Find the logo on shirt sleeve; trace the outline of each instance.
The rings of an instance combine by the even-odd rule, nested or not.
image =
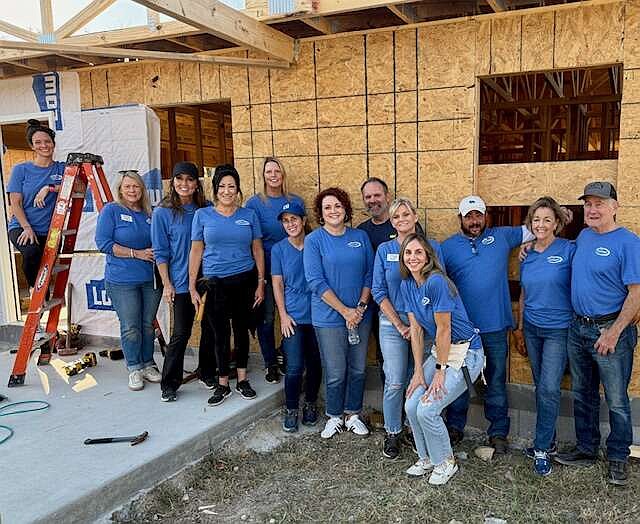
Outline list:
[[[236,226],[237,225],[244,226],[249,226],[251,225],[249,221],[243,219],[239,219],[235,221]]]
[[[604,257],[610,256],[611,253],[609,249],[605,247],[599,247],[594,250],[595,254],[599,256]]]
[[[426,296],[422,298],[421,303],[424,306],[428,305],[430,302],[430,301],[429,297],[426,297]]]
[[[389,262],[399,262],[399,254],[395,253],[388,253],[386,257],[386,260]]]
[[[547,262],[551,264],[558,264],[564,261],[564,258],[561,256],[551,256],[547,257]]]
[[[121,220],[124,221],[132,223],[133,221],[133,217],[129,215],[125,214],[121,214],[120,217]]]
[[[489,245],[494,243],[495,241],[495,237],[493,236],[487,236],[486,238],[482,239],[481,243],[484,245]]]
[[[347,243],[347,246],[353,248],[360,248],[362,245],[362,243],[358,241],[352,241]]]

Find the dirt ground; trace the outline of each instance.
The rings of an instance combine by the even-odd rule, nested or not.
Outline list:
[[[541,522],[564,523],[640,523],[640,463],[632,462],[632,480],[626,488],[612,487],[605,481],[606,465],[602,460],[591,468],[577,469],[555,466],[552,475],[542,480],[531,471],[531,463],[517,449],[488,463],[476,457],[473,450],[484,441],[481,434],[469,435],[456,450],[461,470],[445,487],[434,488],[425,479],[408,478],[405,471],[417,458],[409,447],[394,461],[382,458],[381,451],[384,433],[378,429],[365,439],[346,432],[326,441],[319,437],[320,427],[307,429],[290,436],[281,431],[279,414],[255,424],[214,453],[148,492],[113,514],[112,521],[118,523],[176,522],[187,523],[252,522],[269,523],[324,522],[403,522],[485,523],[489,524]]]

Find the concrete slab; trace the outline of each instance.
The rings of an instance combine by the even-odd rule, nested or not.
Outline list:
[[[124,362],[99,358],[99,365],[67,383],[52,365],[37,368],[48,375],[50,394],[44,393],[34,366],[30,365],[25,386],[8,389],[6,385],[14,357],[7,352],[6,345],[0,349],[0,392],[8,396],[10,402],[44,399],[52,406],[46,411],[0,417],[0,423],[14,428],[15,436],[0,446],[0,523],[9,524],[40,522],[91,522],[133,497],[139,490],[148,488],[220,446],[223,441],[243,429],[249,423],[272,412],[282,405],[282,385],[267,384],[258,365],[259,355],[251,355],[250,380],[258,395],[256,400],[248,401],[235,394],[218,407],[209,407],[206,402],[211,393],[196,380],[180,388],[178,403],[161,403],[159,384],[147,384],[141,392],[129,392]],[[85,438],[135,435],[147,430],[149,439],[135,448],[126,443],[84,446]],[[184,367],[192,370],[196,365],[188,357]],[[84,348],[95,351],[100,348]]]

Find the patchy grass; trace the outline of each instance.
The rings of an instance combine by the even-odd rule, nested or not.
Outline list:
[[[445,486],[440,488],[429,487],[425,479],[409,479],[404,472],[416,458],[411,449],[405,449],[397,461],[382,458],[381,451],[384,434],[378,430],[365,439],[349,434],[341,434],[327,441],[321,439],[316,431],[285,437],[279,426],[280,420],[275,417],[258,423],[246,433],[199,463],[153,489],[113,515],[112,520],[117,523],[176,522],[268,522],[444,522],[481,523],[489,516],[513,522],[587,523],[640,522],[640,469],[638,462],[632,463],[632,480],[626,488],[613,487],[606,483],[606,463],[600,462],[591,468],[577,469],[555,466],[551,476],[542,480],[532,472],[531,462],[517,451],[486,464],[472,454],[479,441],[467,439],[455,450],[467,452],[468,459],[459,461],[462,470]],[[268,451],[255,451],[247,443],[270,439],[275,447]]]

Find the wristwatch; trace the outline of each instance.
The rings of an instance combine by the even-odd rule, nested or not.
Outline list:
[[[438,362],[436,362],[435,367],[436,370],[441,370],[446,369],[447,365],[448,364],[442,364]]]
[[[363,310],[364,312],[368,308],[368,304],[364,302],[360,301],[359,301],[357,305],[357,307]]]

